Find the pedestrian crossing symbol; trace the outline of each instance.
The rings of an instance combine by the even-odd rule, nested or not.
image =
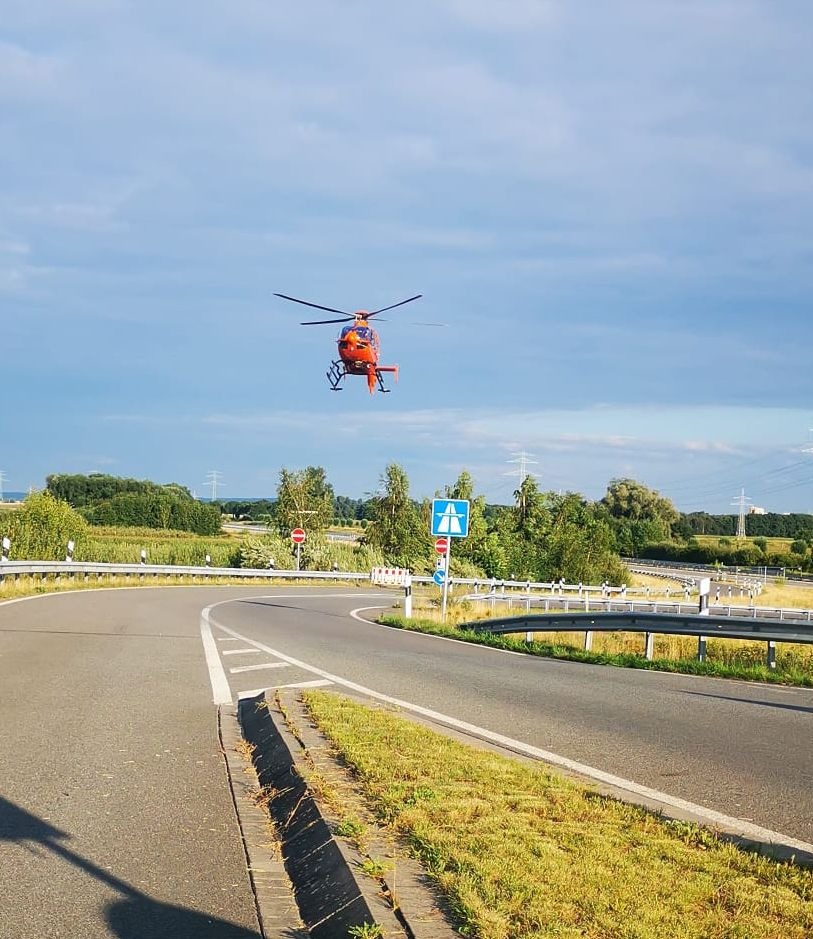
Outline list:
[[[434,499],[432,505],[431,535],[435,536],[464,537],[468,536],[470,502],[466,500]]]

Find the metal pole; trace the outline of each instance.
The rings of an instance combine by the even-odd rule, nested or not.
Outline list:
[[[297,541],[296,550],[296,569],[298,573],[300,570],[300,561],[301,543]]]
[[[446,619],[448,588],[450,573],[450,558],[452,538],[448,536],[446,552],[444,553],[445,565],[444,577],[442,591],[442,611],[441,609],[442,620],[445,624]]]

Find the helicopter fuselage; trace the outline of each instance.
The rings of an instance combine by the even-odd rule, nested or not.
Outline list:
[[[371,367],[376,367],[380,350],[380,344],[377,332],[369,326],[365,320],[360,320],[343,328],[337,341],[339,356],[344,365],[347,372],[351,374],[367,374]]]

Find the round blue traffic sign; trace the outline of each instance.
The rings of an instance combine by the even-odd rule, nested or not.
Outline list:
[[[433,575],[433,580],[437,586],[442,586],[445,579],[445,571],[441,569],[437,569]]]

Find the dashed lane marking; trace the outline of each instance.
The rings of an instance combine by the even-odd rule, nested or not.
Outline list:
[[[232,649],[224,650],[222,653],[223,656],[231,655],[254,654],[258,654],[260,650],[252,648],[248,648],[244,649],[243,648],[239,649]]]
[[[283,662],[275,662],[271,663],[264,663],[253,665],[241,666],[228,669],[230,674],[235,674],[252,671],[275,668],[286,668],[291,667],[289,663]]]

